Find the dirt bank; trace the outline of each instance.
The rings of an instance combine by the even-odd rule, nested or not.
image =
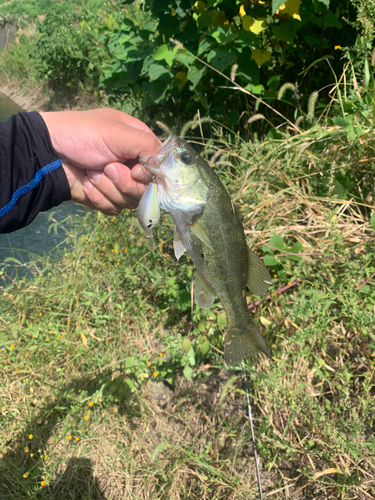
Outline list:
[[[0,87],[0,93],[3,94],[19,106],[24,110],[27,111],[40,110],[38,105],[33,103],[31,99],[28,99],[28,97],[21,94],[20,90],[16,88],[6,87]]]

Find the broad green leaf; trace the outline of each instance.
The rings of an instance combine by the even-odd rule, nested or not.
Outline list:
[[[134,365],[134,361],[135,361],[134,357],[130,357],[126,359],[125,364],[125,368],[132,368]]]
[[[212,26],[215,22],[219,14],[218,10],[212,9],[210,10],[205,10],[198,15],[197,22],[199,30],[205,30],[210,26]]]
[[[253,33],[257,35],[265,29],[267,28],[266,18],[262,18],[256,19],[251,16],[247,15],[245,15],[242,19],[242,25],[244,29],[244,30],[253,32]]]
[[[195,358],[195,354],[194,349],[190,349],[190,350],[187,354],[187,358],[188,356],[190,366],[195,366],[196,363]]]
[[[183,372],[184,375],[187,380],[191,380],[192,375],[193,371],[191,367],[189,365],[185,365]]]
[[[158,79],[163,75],[168,75],[172,76],[172,73],[165,67],[161,65],[157,64],[152,64],[150,67],[148,72],[150,80],[153,81]]]
[[[218,313],[217,317],[217,321],[219,328],[223,330],[225,328],[227,321],[226,317],[224,313]],[[374,229],[375,231],[375,228]]]
[[[296,242],[290,249],[287,250],[292,253],[297,253],[303,250],[303,246],[300,242]]]
[[[190,351],[191,347],[191,342],[189,338],[185,338],[182,344],[183,349],[187,354]]]
[[[208,53],[207,58],[208,63],[214,67],[222,73],[225,69],[227,67],[235,61],[237,57],[237,53],[233,51],[234,52],[221,48],[215,48]]]
[[[213,38],[210,36],[205,36],[201,41],[199,44],[198,53],[198,55],[200,55],[207,51],[215,42]],[[189,64],[191,64],[192,61],[191,60]]]
[[[285,244],[283,238],[279,235],[277,234],[272,236],[268,244],[270,245],[268,246],[274,247],[280,250],[285,250]]]
[[[264,264],[267,266],[273,266],[278,264],[278,261],[273,256],[269,255],[265,255],[264,260]]]
[[[332,118],[331,120],[333,124],[334,125],[338,126],[345,127],[349,125],[349,122],[345,119],[342,117],[334,117],[336,118]]]
[[[199,348],[202,354],[203,355],[207,354],[210,348],[210,343],[206,338],[204,342],[199,346]]]
[[[267,50],[263,51],[264,50],[254,49],[252,52],[252,58],[260,68],[265,62],[272,60],[271,59],[271,52]]]
[[[195,2],[194,7],[195,12],[201,12],[205,10],[207,8],[205,2],[199,0]]]
[[[187,76],[186,72],[180,71],[176,74],[175,78],[176,82],[180,82],[176,84],[180,92],[186,83],[187,81]]]
[[[187,75],[188,80],[192,82],[193,84],[193,88],[198,84],[202,77],[205,72],[205,66],[201,66],[200,70],[198,67],[194,65],[189,68]]]
[[[175,57],[176,59],[188,68],[189,68],[194,61],[195,60],[194,57],[187,52],[183,50],[179,50],[176,54]]]
[[[272,27],[272,32],[275,37],[278,41],[282,41],[288,43],[292,45],[294,41],[296,30],[295,22],[294,19],[288,19],[288,20],[280,25]]]
[[[280,8],[280,6],[284,4],[284,1],[282,0],[272,0],[272,15],[274,15],[276,11]]]
[[[168,46],[167,44],[162,44],[156,51],[153,55],[153,58],[158,61],[161,60],[165,60],[169,66],[172,66],[175,56]]]
[[[267,28],[267,26],[266,19],[262,18],[258,18],[260,19],[254,19],[254,21],[250,28],[250,31],[257,35]]]
[[[299,14],[299,7],[302,2],[301,0],[286,0],[288,1],[279,6],[280,14],[287,14],[291,16],[291,17],[300,21],[301,21],[301,18]]]
[[[348,140],[355,140],[357,136],[354,130],[354,126],[352,125],[350,125],[346,127],[347,132],[347,136]]]

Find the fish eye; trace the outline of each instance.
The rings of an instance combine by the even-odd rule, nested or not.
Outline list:
[[[189,165],[191,162],[191,158],[190,154],[186,153],[182,153],[180,157],[181,160],[184,164]]]

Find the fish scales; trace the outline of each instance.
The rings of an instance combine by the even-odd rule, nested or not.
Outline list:
[[[155,176],[159,191],[159,200],[162,207],[170,213],[176,225],[178,237],[190,255],[197,270],[195,298],[199,306],[210,307],[216,294],[219,298],[227,315],[227,323],[224,341],[225,360],[230,365],[237,365],[246,357],[261,352],[270,357],[270,351],[253,320],[247,306],[246,297],[246,286],[251,286],[252,271],[249,260],[256,271],[257,281],[253,287],[264,292],[268,287],[269,275],[262,261],[253,254],[251,260],[240,215],[234,207],[229,195],[216,173],[196,152],[189,144],[173,135],[160,148],[158,153],[148,160],[148,166]],[[191,158],[186,166],[181,159]]]

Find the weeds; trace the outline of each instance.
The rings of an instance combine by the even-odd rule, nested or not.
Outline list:
[[[81,498],[216,498],[257,498],[257,487],[241,372],[223,366],[222,344],[225,316],[219,303],[207,312],[191,306],[190,286],[194,269],[188,257],[177,263],[172,254],[172,226],[167,214],[161,230],[158,251],[148,252],[133,211],[125,211],[118,217],[107,218],[90,213],[69,230],[65,250],[59,262],[45,261],[42,269],[30,266],[31,277],[11,281],[2,270],[0,329],[1,396],[1,499],[66,498],[69,492]],[[216,129],[217,142],[209,149],[215,152],[216,167],[241,210],[249,243],[266,260],[274,280],[268,296],[248,300],[272,349],[273,359],[252,360],[245,365],[252,382],[252,401],[265,496],[304,498],[371,498],[375,496],[374,381],[375,353],[374,231],[369,217],[375,206],[373,188],[367,183],[372,170],[373,140],[371,130],[364,130],[362,145],[348,141],[346,127],[323,128],[316,125],[308,132],[249,145]]]

